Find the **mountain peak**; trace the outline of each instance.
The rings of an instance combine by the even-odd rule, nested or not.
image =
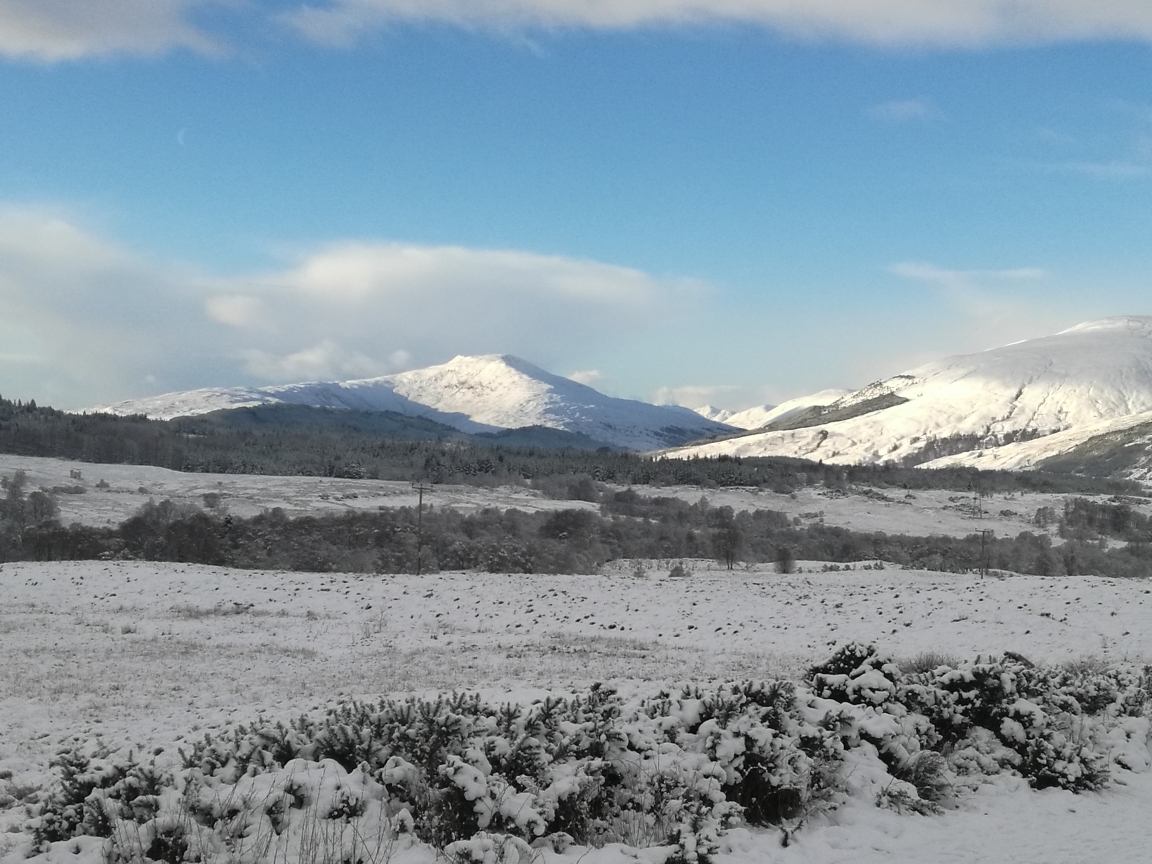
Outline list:
[[[508,354],[459,355],[443,364],[369,379],[281,385],[258,388],[212,388],[147,398],[89,410],[121,414],[142,414],[162,419],[265,404],[290,404],[360,411],[386,411],[429,419],[471,434],[537,426],[573,432],[611,446],[637,450],[652,450],[734,431],[731,427],[707,420],[677,406],[660,406],[607,396],[586,385],[553,374],[521,358]]]
[[[418,374],[423,375],[436,373],[463,375],[486,375],[517,374],[538,380],[545,381],[559,377],[528,361],[514,355],[493,353],[474,355],[457,355],[444,363],[390,375],[382,376],[378,380],[395,380],[407,375]]]
[[[1113,316],[1084,322],[1067,329],[1057,334],[1062,336],[1068,334],[1098,332],[1137,332],[1148,335],[1152,335],[1152,316]]]

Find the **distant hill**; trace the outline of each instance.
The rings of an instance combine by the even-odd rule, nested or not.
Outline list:
[[[546,450],[559,449],[597,450],[607,447],[604,443],[577,433],[540,426],[467,434],[447,425],[422,417],[413,417],[388,411],[357,411],[288,404],[268,404],[242,408],[226,409],[195,416],[199,420],[238,430],[249,428],[271,429],[280,428],[297,434],[309,430],[347,431],[393,439],[449,441],[466,441],[510,447],[527,447]],[[188,427],[191,418],[175,418],[173,422],[179,427]]]
[[[1135,476],[1149,466],[1149,429],[1139,425],[1152,420],[1152,317],[1115,317],[1086,323],[1057,334],[974,354],[950,357],[875,383],[823,405],[815,405],[769,423],[763,431],[670,451],[671,456],[786,456],[843,464],[895,463],[904,465],[973,466],[988,468],[1047,468]],[[1128,448],[1124,458],[1107,453],[1111,447]]]
[[[549,372],[508,354],[458,357],[445,364],[377,378],[338,382],[318,382],[254,388],[211,388],[167,394],[86,409],[90,413],[97,412],[167,419],[266,405],[294,405],[372,413],[381,412],[428,420],[468,434],[503,435],[507,430],[548,429],[571,434],[586,447],[599,446],[648,451],[736,431],[733,427],[711,421],[684,407],[655,405],[607,396],[587,386]],[[533,440],[543,435],[539,431],[506,438]]]

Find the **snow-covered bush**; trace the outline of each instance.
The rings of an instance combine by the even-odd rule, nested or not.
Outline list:
[[[493,834],[486,832],[479,832],[467,840],[455,841],[444,848],[445,857],[453,864],[525,864],[532,861],[535,854],[533,849],[520,838],[501,834]]]
[[[332,759],[348,770],[363,763],[396,806],[410,811],[417,836],[443,849],[483,832],[525,840],[564,835],[584,844],[625,837],[641,827],[655,842],[672,842],[691,860],[706,860],[721,831],[738,817],[759,825],[801,819],[832,794],[841,746],[835,732],[803,715],[798,705],[795,686],[787,682],[743,682],[704,692],[692,687],[674,696],[665,692],[626,706],[613,689],[596,685],[573,699],[548,698],[530,706],[490,706],[475,696],[341,704],[323,718],[256,728],[239,727],[228,739],[202,739],[183,755],[187,770],[226,781],[274,770],[284,758]]]
[[[30,826],[35,844],[39,846],[78,836],[109,837],[116,819],[130,817],[142,822],[154,815],[161,791],[172,782],[172,777],[156,767],[154,760],[141,764],[131,755],[113,754],[96,741],[82,747],[60,751],[51,763],[61,780],[35,809],[36,814]]]
[[[1108,747],[1104,742],[1107,724],[1118,716],[1139,716],[1148,705],[1147,676],[1119,670],[1038,667],[1015,654],[906,675],[872,646],[853,643],[842,647],[832,658],[810,670],[808,679],[816,696],[854,707],[842,715],[846,736],[856,735],[874,745],[894,775],[912,782],[925,800],[938,800],[948,782],[938,760],[920,755],[926,750],[949,751],[960,770],[980,773],[1008,769],[1017,770],[1038,788],[1056,786],[1076,791],[1096,789],[1108,783],[1109,769]],[[916,766],[932,766],[930,772]]]
[[[411,824],[400,814],[390,814],[386,791],[363,770],[348,772],[332,761],[295,760],[274,771],[240,777],[233,783],[187,771],[180,782],[161,796],[159,810],[148,821],[117,820],[102,855],[106,864],[143,864],[147,862],[215,864],[329,864],[342,861],[351,864],[386,864],[397,841]]]
[[[844,788],[872,795],[880,806],[921,814],[937,812],[965,777],[1016,771],[1035,785],[1086,791],[1105,785],[1113,766],[1132,771],[1152,769],[1148,745],[1151,671],[1081,667],[1043,668],[1011,655],[905,673],[873,646],[853,643],[809,671],[803,684],[781,681],[728,683],[709,689],[692,686],[625,701],[612,688],[596,685],[572,698],[547,697],[530,705],[489,705],[476,694],[339,703],[323,716],[237,727],[225,736],[201,739],[181,754],[183,768],[172,772],[94,747],[64,751],[54,763],[60,782],[37,806],[30,828],[40,847],[77,837],[106,838],[108,864],[200,862],[204,864],[317,864],[317,859],[375,864],[391,843],[425,841],[458,863],[512,864],[530,859],[532,847],[615,842],[667,846],[671,864],[705,864],[718,852],[723,833],[736,822],[781,827],[786,839],[816,811],[833,806]],[[869,778],[865,786],[850,776],[862,765]]]

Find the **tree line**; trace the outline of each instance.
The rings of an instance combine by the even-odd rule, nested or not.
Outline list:
[[[1073,503],[1060,518],[1058,529],[1068,540],[1056,547],[1046,533],[1021,532],[1017,537],[928,537],[857,531],[800,520],[774,510],[735,511],[730,506],[713,507],[704,496],[693,504],[676,497],[648,497],[630,489],[609,493],[598,507],[532,513],[492,508],[465,514],[449,508],[395,508],[289,518],[278,507],[247,519],[170,501],[149,502],[117,527],[99,527],[60,524],[51,492],[27,490],[23,476],[7,478],[0,506],[0,561],[125,558],[250,568],[322,572],[400,573],[474,569],[513,573],[594,573],[616,559],[717,559],[732,568],[741,563],[775,563],[779,571],[790,572],[796,560],[823,561],[831,565],[872,560],[918,569],[957,572],[991,569],[1045,575],[1146,576],[1152,574],[1152,542],[1146,532],[1120,546],[1109,546],[1107,535],[1083,527],[1080,505]],[[1098,513],[1113,514],[1125,506],[1089,503]],[[1110,530],[1122,516],[1105,515],[1099,523]]]
[[[927,470],[890,464],[846,466],[797,459],[736,457],[661,459],[637,453],[563,446],[532,446],[506,443],[514,441],[569,441],[556,430],[512,430],[508,435],[468,436],[430,421],[384,412],[357,412],[290,406],[264,406],[165,421],[102,414],[78,415],[0,398],[0,452],[98,463],[148,465],[186,472],[361,478],[480,485],[530,484],[557,497],[570,497],[582,480],[625,486],[755,487],[785,493],[808,486],[932,489],[993,493],[1040,492],[1063,494],[1143,494],[1137,483],[1040,472],[1003,472],[961,468]]]

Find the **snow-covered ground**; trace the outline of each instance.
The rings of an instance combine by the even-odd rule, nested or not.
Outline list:
[[[850,639],[876,641],[888,653],[906,658],[932,650],[960,658],[1011,649],[1040,662],[1092,657],[1139,662],[1152,661],[1152,580],[1020,577],[994,579],[888,569],[812,572],[778,575],[765,566],[726,572],[709,562],[693,562],[691,578],[668,579],[668,562],[644,562],[648,576],[637,578],[629,561],[600,576],[516,576],[468,573],[389,577],[261,572],[143,562],[7,563],[0,568],[0,766],[14,785],[43,782],[47,760],[61,743],[101,736],[108,744],[165,748],[256,715],[285,719],[319,708],[338,696],[478,688],[495,699],[525,699],[608,679],[634,689],[644,682],[706,681],[794,674]],[[1127,774],[1103,794],[1034,793],[1015,780],[1002,779],[961,800],[959,809],[939,817],[897,816],[859,800],[800,832],[795,845],[782,849],[777,832],[736,832],[727,859],[740,862],[1005,862],[1138,861],[1146,852],[1146,816],[1152,806],[1152,774]],[[637,860],[618,846],[588,854],[586,862]],[[16,827],[20,808],[9,805],[0,822]],[[406,850],[405,863],[425,860],[417,850]],[[13,851],[22,835],[9,835]]]
[[[731,506],[735,511],[761,509],[778,510],[806,525],[819,522],[856,531],[921,536],[936,535],[962,537],[990,528],[998,536],[1013,537],[1024,531],[1044,533],[1034,522],[1037,509],[1048,506],[1060,512],[1066,499],[1075,496],[1046,493],[1002,493],[976,499],[971,494],[947,490],[921,490],[854,488],[842,491],[810,486],[787,494],[740,487],[701,490],[697,487],[669,486],[657,488],[637,488],[641,495],[674,496],[693,503],[704,497],[712,507]],[[1135,501],[1131,506],[1143,513],[1152,514],[1152,501]],[[1109,501],[1111,496],[1082,496],[1097,501]],[[1053,542],[1060,542],[1053,532]]]
[[[1010,471],[1027,470],[1038,466],[1045,460],[1065,453],[1097,437],[1125,431],[1135,426],[1152,423],[1152,412],[1145,412],[1114,419],[1106,420],[1036,439],[957,454],[925,462],[917,467],[926,468],[973,467],[985,470],[1001,470]],[[1132,479],[1147,482],[1150,475],[1146,472],[1130,473]],[[1143,445],[1145,451],[1152,441],[1136,439],[1132,445]]]
[[[0,454],[0,476],[11,476],[17,470],[25,471],[30,489],[83,487],[83,492],[60,491],[56,495],[63,524],[112,525],[121,523],[150,499],[158,501],[166,499],[203,506],[205,494],[219,495],[221,506],[235,516],[247,518],[279,506],[290,516],[418,505],[413,483],[404,482],[294,476],[290,477],[179,472],[151,466],[112,465]],[[462,485],[438,485],[424,500],[425,506],[450,507],[466,512],[488,507],[513,508],[530,511],[597,506],[579,501],[555,501],[524,487],[501,487],[493,489]],[[72,472],[80,472],[80,480],[75,479]]]
[[[768,405],[756,406],[733,414],[722,420],[725,424],[747,430],[754,430],[776,421],[784,420],[808,408],[828,405],[848,395],[853,391],[841,389],[827,389],[816,393],[791,399],[775,406]]]
[[[13,864],[26,847],[19,794],[48,780],[48,760],[63,744],[94,739],[140,751],[180,744],[262,715],[274,721],[320,710],[339,697],[479,689],[490,701],[528,700],[606,680],[637,693],[677,682],[793,676],[849,640],[874,641],[887,653],[907,659],[930,651],[961,660],[1010,650],[1046,663],[1094,657],[1113,662],[1152,663],[1152,581],[1016,576],[1000,579],[869,567],[825,573],[820,562],[800,562],[801,572],[781,576],[765,565],[725,571],[712,561],[689,561],[690,578],[669,578],[672,561],[620,561],[596,577],[446,573],[422,577],[260,572],[145,562],[12,563],[0,565],[0,857]],[[777,831],[734,831],[720,861],[750,862],[1123,862],[1144,860],[1152,774],[1123,773],[1102,793],[1035,792],[1013,777],[992,779],[941,816],[900,815],[879,809],[865,793],[804,828],[785,849]],[[329,479],[184,474],[153,468],[0,456],[0,476],[24,469],[32,487],[83,485],[86,492],[59,495],[64,521],[117,523],[150,497],[202,503],[204,494],[217,493],[228,511],[244,517],[278,505],[291,514],[416,503],[411,484]],[[788,496],[755,490],[670,487],[638,491],[742,509],[771,508],[801,519],[863,530],[964,536],[986,526],[1010,536],[1028,528],[1038,506],[1061,508],[1064,496],[1032,494],[983,498],[981,518],[968,496],[946,491],[804,489]],[[551,501],[523,488],[436,487],[433,506],[549,508],[595,505]],[[542,863],[620,864],[660,857],[611,845],[602,850],[540,853]],[[434,854],[419,846],[395,849],[394,864],[433,864]],[[81,844],[59,864],[100,864],[99,847]]]
[[[111,526],[125,520],[150,499],[183,502],[203,506],[206,493],[219,495],[222,506],[235,517],[250,517],[277,506],[291,516],[416,505],[418,498],[411,483],[331,478],[185,473],[150,466],[108,465],[0,454],[0,476],[11,476],[16,470],[25,470],[30,488],[84,487],[84,493],[58,493],[61,522]],[[844,492],[813,487],[786,494],[747,488],[703,490],[696,487],[673,486],[636,488],[641,495],[678,497],[692,503],[705,496],[712,507],[731,506],[734,510],[775,509],[806,524],[820,522],[859,531],[882,531],[892,534],[966,536],[988,527],[999,536],[1014,536],[1025,530],[1039,532],[1033,521],[1038,507],[1051,507],[1060,511],[1067,496],[1043,493],[999,494],[975,501],[970,495],[947,490],[853,489]],[[468,512],[485,507],[514,508],[528,511],[598,507],[587,502],[549,499],[530,489],[519,487],[484,488],[461,485],[437,485],[424,503]],[[1132,505],[1142,512],[1152,514],[1152,501]],[[74,479],[71,472],[80,472],[81,480]],[[1086,496],[1105,501],[1106,496]]]

